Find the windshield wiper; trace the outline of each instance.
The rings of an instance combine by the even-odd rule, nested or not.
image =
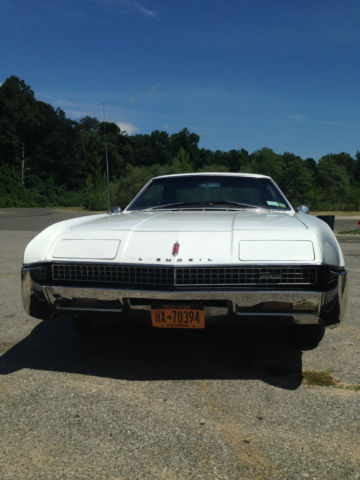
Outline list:
[[[176,202],[178,203],[173,203],[160,205],[147,208],[146,210],[150,210],[165,209],[177,208],[188,207],[197,207],[202,206],[202,202]]]
[[[201,208],[208,207],[215,208],[221,206],[230,206],[240,208],[259,208],[264,209],[265,207],[260,206],[246,203],[242,203],[230,201],[216,201],[212,202],[180,202],[161,205],[150,207],[145,210],[151,210],[179,208],[187,207],[192,208]]]
[[[208,202],[215,206],[220,205],[224,205],[235,206],[241,208],[256,208],[265,209],[265,207],[257,205],[240,202],[230,201],[228,201],[224,200],[226,201],[212,202]]]

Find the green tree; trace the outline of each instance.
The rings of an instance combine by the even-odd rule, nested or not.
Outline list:
[[[339,163],[336,155],[330,154],[324,156],[319,160],[317,169],[318,177],[317,182],[322,191],[321,200],[322,206],[326,209],[333,210],[337,210],[349,208],[351,204],[350,177],[345,166]]]
[[[31,149],[36,130],[40,122],[40,117],[33,91],[24,82],[15,76],[11,76],[0,86],[0,148],[2,159],[16,168],[19,164],[19,160],[23,149],[29,150]]]
[[[168,173],[179,173],[196,171],[251,172],[266,174],[275,179],[293,204],[306,203],[314,209],[351,209],[360,208],[360,151],[354,157],[345,152],[326,155],[317,163],[310,157],[304,161],[298,156],[288,152],[280,155],[265,147],[250,154],[244,149],[224,151],[199,148],[200,136],[186,128],[171,135],[163,131],[156,130],[149,134],[128,135],[112,122],[101,122],[95,117],[86,116],[77,122],[67,118],[63,111],[35,98],[33,90],[16,76],[10,76],[0,87],[0,206],[41,205],[68,205],[72,203],[81,203],[93,208],[106,208],[106,189],[105,132],[110,171],[110,188],[113,201],[124,207],[150,177]],[[25,157],[25,188],[22,184],[22,163],[23,153]]]
[[[181,146],[177,154],[173,159],[172,166],[172,171],[175,173],[190,173],[192,170],[192,166],[190,162],[190,155],[184,151],[186,150],[182,147]]]
[[[263,146],[263,148],[254,152],[250,157],[251,160],[248,167],[248,171],[255,173],[267,175],[272,177],[276,181],[280,184],[282,183],[284,164],[282,157],[269,148]]]
[[[282,157],[284,164],[282,175],[281,183],[283,186],[284,192],[294,207],[300,204],[305,204],[311,207],[316,203],[316,198],[314,198],[314,185],[315,175],[313,171],[309,169],[301,158],[291,153],[285,152]]]
[[[355,165],[354,174],[355,180],[359,185],[360,183],[360,151],[357,151],[355,157]]]

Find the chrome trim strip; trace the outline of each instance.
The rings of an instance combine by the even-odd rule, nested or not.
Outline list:
[[[338,272],[338,289],[337,296],[339,300],[339,309],[340,307],[339,322],[341,322],[342,321],[345,315],[347,302],[348,290],[347,271],[345,270],[341,272]]]
[[[43,287],[32,279],[30,273],[30,269],[24,267],[21,272],[21,277],[22,285],[21,283],[23,305],[26,312],[30,315],[30,305],[31,295],[33,294],[44,302],[45,300],[43,293]]]
[[[243,291],[239,292],[219,291],[190,291],[185,292],[171,291],[127,290],[92,288],[79,288],[59,286],[43,286],[43,293],[49,303],[59,310],[119,311],[124,308],[150,310],[150,301],[176,301],[180,303],[189,302],[202,302],[205,306],[205,314],[209,316],[216,315],[224,315],[230,313],[235,313],[240,316],[250,316],[293,317],[298,323],[318,323],[323,294],[319,292],[275,291]],[[210,305],[213,301],[225,301],[229,303],[229,308],[224,308]],[[131,299],[144,299],[144,304],[132,304]],[[289,307],[284,311],[284,305]]]
[[[32,281],[31,279],[29,270],[23,268],[21,272],[21,276],[22,284],[21,283],[22,291],[22,295],[23,305],[25,310],[29,315],[30,311],[30,298],[33,290],[37,286],[33,285],[32,286]],[[41,287],[40,284],[39,287]]]

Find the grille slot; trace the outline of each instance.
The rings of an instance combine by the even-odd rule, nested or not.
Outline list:
[[[105,283],[112,283],[134,285],[169,285],[174,284],[174,273],[172,268],[163,268],[143,266],[121,265],[82,264],[53,264],[52,271],[53,280],[58,281]]]
[[[207,268],[176,268],[176,285],[225,285],[229,286],[246,285],[269,285],[273,284],[286,285],[303,285],[316,283],[317,279],[317,272],[315,267],[274,267],[223,267]]]
[[[131,265],[84,264],[52,264],[52,280],[59,282],[86,283],[112,283],[128,287],[161,287],[174,288],[189,287],[254,286],[258,285],[265,286],[277,285],[282,286],[288,285],[292,286],[313,285],[317,283],[317,268],[305,266],[291,266],[221,267],[166,267]]]

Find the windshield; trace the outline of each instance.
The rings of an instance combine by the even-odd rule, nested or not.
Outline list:
[[[290,206],[285,198],[270,179],[264,178],[232,176],[202,175],[186,176],[162,177],[152,180],[148,185],[129,205],[127,210],[162,209],[180,210],[189,209],[219,209],[223,210],[255,208],[283,210],[290,210]]]

